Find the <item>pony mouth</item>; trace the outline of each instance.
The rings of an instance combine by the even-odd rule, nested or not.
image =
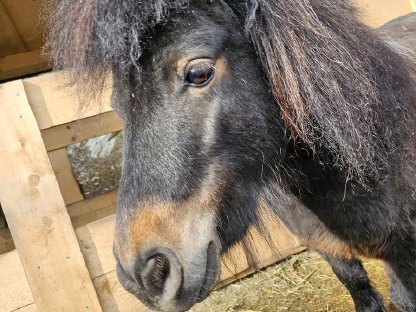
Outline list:
[[[205,275],[204,280],[200,289],[196,302],[200,302],[206,299],[216,284],[219,279],[220,273],[219,258],[219,254],[214,242],[212,241],[208,244],[207,253],[207,259],[206,264]]]

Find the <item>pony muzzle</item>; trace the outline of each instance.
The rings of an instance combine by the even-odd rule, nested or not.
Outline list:
[[[125,227],[120,215],[118,219],[114,247],[114,252],[117,262],[117,274],[122,285],[150,308],[161,311],[184,311],[206,298],[215,286],[220,276],[220,257],[221,247],[216,233],[215,218],[212,212],[186,214],[175,209],[174,213],[166,213],[174,210],[168,209],[163,210],[157,209],[141,211],[131,226]]]
[[[175,252],[169,249],[162,247],[153,248],[149,254],[153,254],[152,256],[140,257],[137,259],[132,272],[127,269],[124,269],[122,264],[118,261],[117,268],[117,273],[119,280],[126,290],[133,294],[150,308],[155,310],[172,312],[179,311],[186,311],[196,303],[205,299],[214,288],[220,276],[220,262],[219,249],[215,242],[211,241],[206,248],[205,253],[200,255],[199,259],[190,260],[194,263],[193,267],[188,267],[180,261]]]

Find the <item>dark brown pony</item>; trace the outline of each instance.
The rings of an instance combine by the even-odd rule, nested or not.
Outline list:
[[[391,298],[400,311],[416,311],[416,122],[416,67],[405,49],[381,39],[370,29],[359,22],[354,9],[347,0],[194,0],[122,0],[60,0],[51,3],[46,14],[49,27],[47,48],[57,68],[68,70],[84,102],[101,91],[109,74],[114,78],[112,105],[124,121],[124,142],[123,173],[120,185],[114,251],[119,279],[124,286],[150,307],[164,311],[183,311],[207,297],[219,277],[219,256],[243,238],[251,226],[261,226],[260,206],[273,212],[308,246],[321,252],[350,292],[358,311],[383,311],[383,299],[372,287],[358,257],[364,256],[385,260],[391,278]]]

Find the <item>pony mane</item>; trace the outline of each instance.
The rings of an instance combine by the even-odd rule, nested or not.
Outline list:
[[[324,147],[333,155],[335,164],[346,170],[349,177],[355,177],[365,184],[367,177],[380,178],[393,151],[401,146],[400,139],[408,124],[400,110],[406,110],[406,106],[414,102],[414,95],[409,95],[409,91],[416,83],[412,76],[415,71],[415,64],[394,51],[371,30],[360,22],[357,12],[349,1],[329,0],[300,0],[296,1],[276,0],[252,0],[249,5],[240,6],[239,11],[246,11],[246,30],[254,44],[268,76],[270,85],[281,109],[283,118],[293,137],[307,143],[313,150],[317,147]]]
[[[401,146],[400,136],[409,126],[412,113],[408,109],[415,100],[414,93],[409,92],[415,85],[415,63],[397,53],[366,26],[359,22],[356,11],[348,0],[222,0],[233,9],[253,44],[266,74],[272,91],[281,110],[282,117],[293,138],[305,142],[315,151],[323,148],[331,154],[334,164],[346,170],[352,176],[364,183],[367,177],[378,178],[379,172],[386,168],[390,153]],[[101,91],[114,63],[126,71],[133,66],[140,72],[139,60],[143,46],[156,25],[166,22],[171,14],[189,9],[190,5],[199,0],[125,0],[121,1],[105,0],[87,0],[83,1],[63,0],[49,1],[46,9],[47,29],[46,51],[57,68],[68,70],[71,78],[85,95],[94,95]]]

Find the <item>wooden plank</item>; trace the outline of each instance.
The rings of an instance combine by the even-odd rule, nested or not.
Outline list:
[[[119,282],[116,275],[115,268],[115,261],[112,251],[112,247],[114,236],[115,220],[115,216],[113,215],[103,219],[79,228],[76,231],[77,236],[94,284],[103,311],[112,311],[135,312],[148,311],[142,303],[134,296],[125,290]]]
[[[42,130],[56,126],[69,123],[78,120],[98,115],[99,114],[112,111],[110,104],[111,92],[111,87],[107,88],[101,98],[94,105],[90,105],[86,108],[81,109],[77,99],[75,90],[67,86],[67,76],[61,72],[53,72],[22,80],[27,93],[26,94],[40,129]]]
[[[35,50],[33,51],[25,52],[17,54],[7,56],[0,58],[0,80],[4,80],[18,77],[39,72],[44,71],[48,69],[48,65],[46,61],[42,58],[41,50]]]
[[[0,3],[0,24],[1,28],[0,45],[0,57],[6,56],[12,54],[20,53],[26,51],[24,44],[19,35],[15,27],[15,26],[10,18],[8,13],[1,1]]]
[[[0,133],[0,199],[3,209],[37,306],[40,311],[83,311],[88,310],[97,311],[101,310],[96,293],[91,281],[83,258],[52,168],[33,114],[28,103],[22,81],[15,81],[0,85],[0,123],[3,129]]]
[[[82,194],[78,183],[74,175],[72,167],[65,148],[63,148],[58,150],[52,151],[48,153],[50,161],[60,188],[64,201],[66,205],[81,201],[84,199]]]
[[[41,22],[40,24],[39,18],[42,6],[44,4],[44,0],[1,0],[4,6],[7,11],[10,18],[13,22],[27,50],[29,51],[41,48],[43,44]]]
[[[17,251],[13,251],[0,256],[0,300],[1,304],[0,311],[14,311],[30,305],[34,303],[34,298],[26,278],[25,273],[18,255]]]
[[[77,235],[83,255],[97,291],[100,302],[104,311],[148,311],[143,305],[130,294],[124,290],[117,280],[115,269],[116,265],[112,251],[112,247],[115,223],[115,216],[110,216],[104,219],[91,223],[76,230]],[[277,220],[273,219],[269,225],[273,231],[269,239],[270,245],[256,230],[251,230],[250,236],[246,238],[246,242],[245,247],[238,245],[232,248],[230,255],[223,257],[221,279],[218,288],[256,271],[258,269],[274,263],[304,249],[298,242]],[[251,249],[248,254],[247,249]]]
[[[354,0],[357,6],[360,9],[362,20],[372,27],[377,28],[381,26],[387,22],[392,20],[400,16],[410,13],[414,10],[411,3],[413,0],[372,0]]]
[[[273,214],[267,213],[262,213],[261,216],[267,236],[266,238],[255,228],[251,228],[246,236],[241,243],[233,247],[228,254],[224,256],[222,260],[221,279],[217,287],[222,287],[257,271],[273,264],[305,249],[293,235]]]
[[[104,194],[69,205],[67,208],[69,214],[74,228],[80,227],[92,222],[106,217],[111,215],[115,213],[117,206],[117,191],[113,191]]]
[[[122,124],[121,120],[115,112],[111,110],[111,112],[104,113],[96,116],[87,118],[80,121],[75,121],[71,123],[49,128],[42,131],[42,136],[47,150],[49,151],[61,148],[65,146],[83,141],[87,139],[113,132],[122,130]]]

